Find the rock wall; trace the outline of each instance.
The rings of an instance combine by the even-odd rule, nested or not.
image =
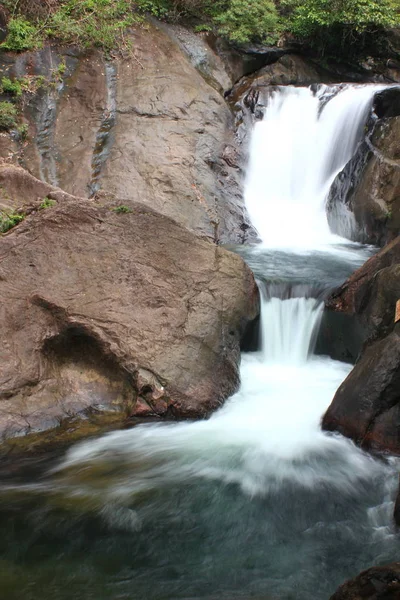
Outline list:
[[[232,114],[222,95],[231,81],[218,57],[209,73],[199,71],[181,47],[176,35],[152,22],[130,34],[132,50],[107,62],[98,51],[84,55],[72,49],[58,49],[49,46],[38,52],[3,56],[0,74],[16,76],[45,77],[46,83],[35,93],[27,96],[24,113],[29,129],[27,141],[23,142],[2,133],[0,144],[0,157],[13,160],[37,177],[74,195],[90,197],[97,193],[123,198],[125,203],[140,202],[172,218],[186,227],[218,243],[242,243],[250,227],[242,199],[242,177],[239,165],[234,158],[237,153]]]

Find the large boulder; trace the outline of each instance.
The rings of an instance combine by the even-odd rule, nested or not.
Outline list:
[[[392,563],[388,565],[370,568],[363,572],[353,579],[346,582],[338,588],[338,590],[331,596],[330,600],[398,600],[400,597],[400,563]]]
[[[356,365],[336,393],[333,400],[324,417],[322,423],[324,430],[337,431],[351,438],[359,445],[366,449],[372,449],[400,454],[400,323],[395,323],[396,304],[400,297],[400,238],[396,238],[368,261],[349,278],[327,301],[328,308],[350,316],[363,332],[364,348]]]
[[[328,310],[352,316],[361,325],[364,332],[364,342],[377,339],[391,332],[394,326],[394,319],[396,302],[400,297],[400,238],[398,237],[374,255],[348,278],[341,287],[334,291],[325,303]]]
[[[139,203],[133,203],[113,211],[119,203],[103,206],[99,202],[74,198],[38,181],[17,168],[6,167],[0,190],[8,199],[28,180],[25,211],[26,219],[0,238],[0,288],[1,308],[0,331],[0,431],[3,436],[18,435],[53,427],[64,419],[94,407],[98,410],[118,410],[129,416],[203,417],[219,406],[239,386],[240,343],[245,327],[258,313],[258,292],[251,272],[240,257],[196,236],[172,220]],[[15,197],[12,201],[15,210],[20,201]],[[44,195],[48,200],[43,208]]]
[[[326,431],[337,431],[354,440],[356,444],[367,450],[387,451],[400,455],[400,325],[388,336],[367,347],[359,361],[337,391],[331,404],[323,418],[322,426]]]

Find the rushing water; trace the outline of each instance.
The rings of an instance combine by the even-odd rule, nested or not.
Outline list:
[[[262,348],[242,357],[240,391],[207,421],[166,424],[150,424],[109,434],[74,446],[50,473],[16,486],[11,480],[2,489],[0,583],[7,599],[42,600],[128,599],[133,600],[219,599],[326,600],[342,581],[372,564],[384,563],[396,558],[398,539],[390,521],[397,478],[392,463],[375,460],[358,449],[347,439],[320,431],[320,418],[352,366],[312,354],[322,312],[322,297],[366,259],[371,251],[329,234],[323,205],[333,177],[354,152],[374,93],[372,87],[349,87],[335,94],[335,90],[284,89],[273,94],[263,121],[255,126],[246,195],[250,214],[263,242],[258,247],[241,251],[260,281]]]

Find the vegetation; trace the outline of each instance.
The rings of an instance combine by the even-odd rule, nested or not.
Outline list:
[[[39,207],[41,209],[47,209],[53,207],[57,204],[57,202],[47,197],[45,197],[41,203]]]
[[[399,13],[400,5],[398,0],[282,0],[289,9],[289,29],[292,34],[323,51],[344,55],[355,52],[361,52],[371,46],[371,42],[378,42],[384,29],[400,25]]]
[[[5,94],[9,94],[14,97],[18,98],[22,96],[22,86],[19,80],[12,80],[6,77],[3,77],[0,82],[0,93]]]
[[[2,101],[4,102],[0,102],[0,131],[7,131],[17,126],[17,120],[18,112],[16,107],[12,103],[7,101]]]
[[[121,214],[131,213],[133,211],[128,206],[124,205],[119,205],[119,206],[112,208],[112,211],[116,213]]]
[[[19,223],[25,219],[25,215],[13,212],[11,213],[0,212],[0,233],[5,233],[11,229]]]
[[[4,4],[9,11],[8,35],[1,47],[18,52],[38,47],[47,39],[53,39],[66,44],[76,44],[82,47],[99,47],[110,50],[124,44],[124,31],[131,25],[140,21],[140,13],[148,12],[162,19],[169,20],[185,19],[198,30],[214,31],[237,43],[259,42],[264,43],[275,43],[281,35],[289,35],[324,52],[334,52],[341,54],[365,52],[371,43],[371,37],[378,38],[385,29],[399,24],[400,0],[144,0],[45,0],[5,0]]]

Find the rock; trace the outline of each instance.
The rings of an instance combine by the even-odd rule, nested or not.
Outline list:
[[[400,454],[400,322],[395,323],[396,304],[400,297],[400,238],[396,238],[370,259],[347,280],[327,301],[327,308],[353,318],[352,329],[358,329],[362,336],[363,350],[354,368],[335,394],[334,398],[323,419],[322,425],[325,430],[337,431],[351,438],[363,448],[390,452]],[[353,348],[346,337],[349,351]]]
[[[173,24],[158,23],[158,26],[177,42],[182,51],[187,55],[191,63],[209,84],[222,94],[229,92],[234,82],[234,79],[221,58],[212,48],[207,42],[207,37],[203,34],[197,34],[181,25]]]
[[[364,342],[375,340],[384,336],[391,332],[394,326],[394,318],[396,301],[400,298],[400,238],[396,238],[368,260],[365,264],[352,274],[346,282],[327,299],[326,306],[329,310],[353,316],[361,326],[364,332]]]
[[[117,105],[116,125],[113,131],[114,141],[101,178],[101,190],[127,200],[144,202],[156,210],[171,217],[186,227],[217,242],[242,242],[245,230],[250,227],[242,200],[240,171],[223,160],[224,148],[237,145],[233,136],[233,117],[223,98],[202,77],[170,38],[155,26],[149,29],[137,31],[133,40],[137,62],[127,60],[118,62],[118,77],[116,93]]]
[[[330,600],[398,600],[400,597],[400,563],[392,563],[385,566],[373,567],[363,572],[355,578],[346,582],[331,596]]]
[[[0,145],[0,157],[11,157],[35,176],[76,196],[91,197],[99,192],[109,198],[124,198],[124,203],[141,202],[217,243],[242,243],[252,230],[242,198],[242,170],[225,159],[226,148],[236,148],[233,116],[221,93],[231,85],[221,61],[202,40],[180,28],[161,28],[153,21],[130,33],[133,52],[107,60],[97,51],[82,54],[74,50],[47,46],[40,51],[18,55],[4,54],[0,66],[0,74],[15,76],[44,76],[47,83],[36,93],[27,98],[24,116],[29,125],[29,138],[16,148],[12,137],[8,136],[9,144]],[[61,76],[57,69],[60,64],[65,64],[65,71]]]
[[[347,437],[353,439],[355,443],[365,449],[370,450],[388,451],[400,455],[400,327],[396,327],[394,331],[384,338],[368,346],[354,368],[336,392],[332,402],[323,418],[322,425],[323,429],[330,431],[338,431]]]
[[[19,191],[26,187],[26,199],[34,202],[26,219],[0,238],[1,361],[0,388],[0,430],[3,437],[44,430],[55,426],[64,419],[83,414],[89,409],[122,411],[122,416],[150,415],[173,417],[205,417],[236,390],[239,383],[240,340],[249,322],[258,315],[258,292],[251,272],[240,257],[196,236],[172,220],[139,203],[130,202],[130,213],[109,210],[117,204],[103,206],[98,202],[72,197],[35,179],[18,168],[0,168],[0,181],[7,182],[8,190],[16,190],[12,204],[17,205]],[[56,205],[40,211],[35,203],[44,195],[58,199]]]
[[[337,177],[331,189],[328,205],[333,212],[338,204],[346,204],[354,214],[357,225],[357,231],[352,232],[336,231],[340,234],[350,236],[355,240],[382,246],[400,233],[400,154],[398,144],[400,132],[400,87],[387,89],[377,94],[374,101],[374,115],[369,121],[365,140],[341,173]]]
[[[400,476],[399,478],[399,491],[398,491],[395,503],[393,514],[394,521],[398,528],[399,526],[400,528]]]

